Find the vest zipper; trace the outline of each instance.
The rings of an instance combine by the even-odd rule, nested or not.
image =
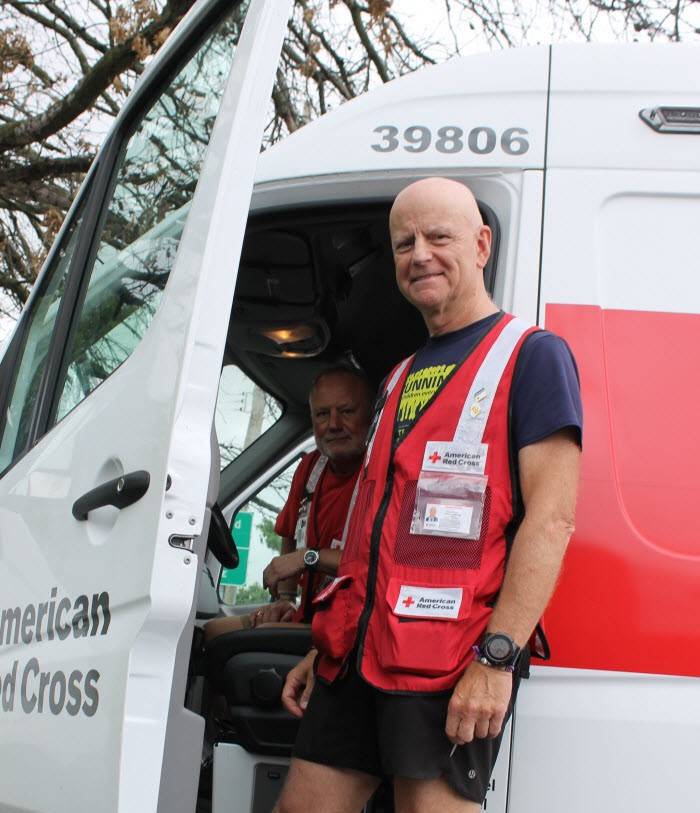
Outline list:
[[[370,556],[367,579],[367,584],[365,603],[358,624],[358,642],[356,667],[359,675],[360,674],[362,658],[368,623],[373,608],[376,589],[376,580],[379,558],[379,550],[384,520],[393,488],[394,467],[393,454],[387,472],[385,490],[373,525],[370,543]]]

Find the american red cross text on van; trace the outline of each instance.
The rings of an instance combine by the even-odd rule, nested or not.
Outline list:
[[[73,601],[65,596],[58,600],[57,587],[51,589],[50,600],[36,604],[28,604],[23,608],[18,607],[3,609],[0,615],[0,646],[18,644],[20,639],[25,645],[35,641],[59,639],[64,641],[72,633],[74,638],[91,636],[107,634],[111,619],[108,592],[94,593],[91,600],[85,595],[80,595]],[[103,624],[100,630],[100,616]]]
[[[40,714],[46,711],[54,715],[65,713],[71,716],[82,714],[90,718],[97,712],[99,701],[98,683],[101,673],[93,667],[84,671],[77,668],[67,674],[62,670],[44,671],[36,657],[32,657],[24,663],[16,659],[6,674],[0,676],[0,695],[2,712],[20,711],[26,714]],[[111,620],[108,592],[94,593],[91,599],[86,595],[80,595],[74,601],[65,596],[58,598],[58,588],[53,587],[48,601],[3,609],[0,615],[0,646],[17,645],[21,639],[23,644],[57,639],[62,642],[71,635],[75,638],[107,634]]]

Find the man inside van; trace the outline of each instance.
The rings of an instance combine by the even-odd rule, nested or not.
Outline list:
[[[527,669],[529,641],[553,591],[573,525],[581,440],[582,414],[576,367],[567,346],[560,338],[527,325],[498,309],[485,290],[483,272],[491,250],[491,235],[468,188],[450,179],[428,178],[409,185],[396,197],[389,218],[398,289],[422,314],[430,335],[427,344],[388,375],[382,389],[338,575],[313,618],[313,633],[318,652],[313,675],[313,652],[289,674],[283,696],[286,707],[302,719],[290,769],[277,813],[354,813],[362,808],[385,774],[393,777],[396,809],[402,813],[474,813],[481,808],[522,671]]]
[[[263,574],[263,583],[276,601],[246,616],[218,617],[204,626],[205,643],[226,632],[272,623],[309,623],[313,610],[312,599],[326,575],[335,575],[340,557],[340,544],[349,504],[363,457],[374,395],[372,384],[362,371],[349,366],[337,365],[322,372],[313,383],[309,395],[311,418],[317,450],[303,457],[294,474],[288,498],[276,521],[275,532],[282,538],[281,555],[272,559]],[[295,604],[299,583],[301,587],[300,605]]]

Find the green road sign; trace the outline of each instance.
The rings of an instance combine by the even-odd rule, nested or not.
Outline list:
[[[232,532],[233,539],[236,544],[239,555],[239,564],[237,568],[233,569],[223,569],[220,581],[220,585],[231,585],[240,586],[244,585],[246,580],[251,538],[253,517],[252,513],[244,512],[238,512],[235,517]]]

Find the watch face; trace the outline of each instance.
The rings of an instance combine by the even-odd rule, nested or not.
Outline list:
[[[308,550],[304,555],[303,559],[305,564],[309,566],[313,566],[316,565],[319,559],[319,553],[315,550]]]
[[[492,635],[487,641],[485,646],[486,652],[489,658],[497,662],[506,661],[514,654],[514,647],[510,639],[503,635]]]

